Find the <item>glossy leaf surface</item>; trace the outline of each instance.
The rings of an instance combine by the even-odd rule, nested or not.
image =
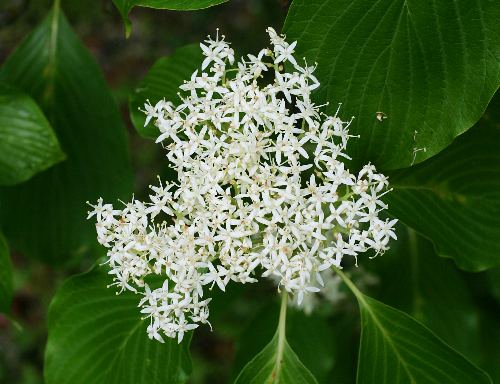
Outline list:
[[[56,136],[45,116],[33,99],[26,95],[0,83],[0,185],[10,185],[26,181],[38,172],[46,169],[65,158],[60,147]]]
[[[271,340],[242,370],[236,379],[235,384],[260,384],[264,383],[269,384],[318,384],[315,378],[299,359],[288,343],[286,335],[287,303],[287,296],[282,296],[280,315],[277,329]]]
[[[500,153],[497,146],[500,141],[500,129],[494,125],[495,116],[494,111],[498,108],[500,99],[495,98],[485,117],[473,129],[456,139],[451,146],[438,155],[416,166],[390,173],[389,178],[393,191],[386,195],[391,214],[433,241],[437,252],[441,256],[453,258],[460,268],[471,271],[478,271],[500,265],[500,245],[498,241],[500,230]]]
[[[102,270],[96,268],[90,272],[70,278],[57,292],[50,306],[48,322],[49,333],[45,357],[45,377],[47,384],[117,384],[163,384],[184,383],[187,379],[191,366],[188,349],[190,336],[179,345],[176,340],[167,339],[164,344],[149,339],[146,330],[149,320],[142,320],[140,310],[137,306],[140,296],[127,292],[117,295],[114,288],[106,288],[112,279]]]
[[[298,40],[296,51],[299,57],[305,56],[310,64],[317,62],[317,76],[322,84],[317,93],[316,101],[321,104],[329,102],[328,111],[335,111],[339,102],[343,102],[341,114],[345,119],[356,116],[351,126],[352,132],[361,135],[360,139],[351,139],[349,150],[357,165],[373,161],[379,168],[390,169],[401,168],[430,157],[447,147],[455,137],[467,130],[479,119],[500,83],[499,38],[499,6],[491,0],[463,1],[423,0],[294,0],[287,16],[284,31],[290,41]],[[385,119],[377,120],[377,112],[382,112]]]
[[[63,15],[56,7],[40,25],[31,33],[11,55],[0,70],[0,79],[24,91],[37,101],[54,129],[67,157],[65,161],[37,175],[27,182],[15,187],[4,188],[0,193],[1,206],[0,217],[11,246],[29,256],[60,265],[64,261],[96,244],[94,224],[85,220],[87,209],[86,201],[96,201],[99,196],[114,202],[119,198],[128,199],[131,192],[132,177],[129,161],[126,133],[114,100],[94,59],[74,34]]]
[[[270,384],[275,384],[279,383],[284,384],[299,384],[318,383],[312,375],[300,361],[295,353],[285,340],[284,349],[282,357],[278,364],[277,354],[279,347],[278,334],[275,334],[270,343],[247,364],[238,377],[235,384],[259,384],[263,383]]]
[[[437,337],[431,330],[403,312],[386,305],[361,293],[345,275],[339,272],[346,283],[357,298],[361,314],[361,337],[358,364],[357,384],[388,383],[410,383],[471,384],[478,383],[491,384],[491,380],[486,373],[481,370]]]

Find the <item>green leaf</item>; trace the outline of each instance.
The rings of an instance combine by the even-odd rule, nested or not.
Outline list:
[[[183,84],[184,80],[189,79],[194,71],[200,67],[202,60],[202,55],[200,47],[194,44],[185,46],[177,50],[173,55],[159,59],[152,67],[131,96],[129,102],[130,117],[133,124],[136,129],[142,137],[153,138],[157,138],[159,134],[157,127],[151,122],[145,127],[144,125],[146,118],[145,114],[138,109],[144,109],[144,105],[148,99],[153,106],[160,100],[164,99],[175,104],[181,103],[178,94],[179,90],[179,86]]]
[[[248,323],[235,342],[236,350],[234,361],[232,365],[233,382],[245,366],[250,361],[269,344],[269,342],[274,336],[277,330],[270,324],[277,324],[279,320],[279,314],[276,310],[276,304],[273,300],[255,313],[253,319]],[[266,295],[265,300],[269,299],[270,295]]]
[[[284,342],[282,360],[281,358],[279,367],[277,361],[277,355],[279,347],[279,340],[277,332],[270,343],[246,365],[236,380],[235,384],[243,384],[250,383],[254,384],[269,383],[281,383],[285,384],[292,383],[302,384],[311,383],[318,383],[312,375],[302,363],[286,341]],[[276,372],[281,371],[278,380]]]
[[[5,234],[13,247],[29,256],[59,265],[73,255],[83,252],[91,244],[95,244],[95,229],[92,222],[85,220],[87,210],[86,201],[95,201],[99,196],[114,201],[119,198],[126,199],[131,194],[132,177],[128,154],[126,132],[116,105],[107,87],[102,74],[95,61],[72,31],[62,14],[56,6],[48,16],[23,42],[9,57],[0,71],[0,78],[27,93],[36,100],[52,125],[67,156],[67,160],[37,175],[27,182],[15,187],[4,188],[0,192],[0,218]]]
[[[7,313],[10,311],[10,307],[12,298],[13,290],[13,273],[12,266],[10,258],[9,250],[6,239],[0,231],[0,312]]]
[[[479,317],[469,289],[463,275],[456,267],[451,260],[440,258],[436,255],[430,242],[417,234],[414,230],[404,227],[398,234],[397,248],[396,252],[389,251],[382,257],[377,258],[373,265],[380,279],[377,298],[389,305],[406,312],[428,327],[447,343],[470,359],[475,361],[478,355],[479,347]]]
[[[296,352],[297,357],[320,383],[327,382],[327,377],[334,365],[336,352],[333,328],[323,314],[313,313],[307,316],[301,309],[288,308],[286,331],[286,339],[292,350]],[[236,341],[237,349],[233,367],[234,373],[238,373],[251,358],[259,353],[268,344],[268,340],[273,338],[275,332],[269,325],[278,322],[278,315],[274,309],[276,303],[272,302],[258,311],[252,320]]]
[[[126,38],[130,36],[131,30],[131,23],[128,17],[129,12],[131,11],[133,7],[138,6],[159,9],[186,11],[202,9],[221,4],[229,0],[113,0],[113,2],[121,14],[125,27]]]
[[[189,338],[179,345],[174,339],[167,339],[164,344],[149,339],[146,330],[149,320],[142,320],[138,306],[139,296],[129,292],[116,295],[115,290],[107,287],[110,282],[110,276],[100,269],[96,268],[89,272],[69,279],[61,287],[56,294],[49,308],[48,321],[49,334],[45,355],[45,379],[48,384],[110,384],[114,383],[127,384],[159,384],[184,383],[191,369],[191,363],[188,350]]]
[[[278,328],[269,344],[261,351],[245,366],[236,379],[235,384],[279,384],[293,384],[295,383],[300,384],[317,383],[316,379],[307,369],[299,359],[286,340],[285,329],[287,304],[286,293],[284,293],[282,301]]]
[[[498,240],[500,224],[500,152],[497,147],[500,140],[500,129],[494,126],[494,117],[487,113],[486,118],[467,133],[456,139],[452,145],[440,154],[417,166],[389,173],[389,180],[394,190],[386,196],[391,214],[433,241],[437,252],[440,256],[453,258],[460,268],[472,271],[478,271],[500,265],[500,244]],[[493,109],[498,107],[500,99],[494,98]]]
[[[0,83],[0,185],[10,185],[25,181],[40,171],[44,170],[65,158],[54,132],[43,113],[31,97]]]
[[[442,341],[429,329],[405,313],[384,304],[361,293],[354,285],[341,271],[337,271],[342,278],[357,298],[361,314],[361,338],[358,362],[357,384],[388,383],[416,383],[457,384],[492,383],[488,375]]]
[[[341,113],[345,118],[356,116],[350,131],[360,135],[360,139],[352,139],[348,147],[357,165],[372,161],[380,168],[391,169],[408,166],[414,162],[414,148],[427,148],[416,153],[416,163],[436,154],[449,145],[453,138],[467,130],[479,119],[500,82],[499,26],[500,8],[495,1],[479,0],[473,2],[437,0],[294,0],[287,16],[284,31],[290,41],[298,40],[296,51],[299,57],[305,56],[310,64],[318,62],[317,77],[322,84],[317,93],[316,101],[320,103],[331,102],[327,109],[330,113],[335,111],[339,102],[343,103]],[[383,112],[388,117],[380,122],[376,117],[376,112]]]

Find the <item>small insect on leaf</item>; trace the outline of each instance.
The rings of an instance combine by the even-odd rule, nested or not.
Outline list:
[[[380,111],[376,112],[376,118],[380,121],[382,122],[384,119],[387,119],[387,117],[385,113],[383,112]]]

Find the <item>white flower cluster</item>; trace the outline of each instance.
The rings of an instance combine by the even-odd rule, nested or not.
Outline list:
[[[301,310],[307,315],[311,315],[316,310],[326,304],[331,308],[337,307],[335,306],[344,299],[346,295],[341,289],[342,279],[331,268],[320,272],[320,277],[322,281],[321,290],[317,293],[313,293],[304,295],[300,304],[298,301],[298,297],[293,301],[288,301],[289,305]]]
[[[167,158],[178,174],[178,182],[151,187],[150,202],[133,201],[119,211],[100,200],[88,217],[96,215],[98,239],[108,250],[108,263],[118,287],[143,294],[140,311],[151,319],[148,331],[150,337],[162,341],[162,335],[182,340],[184,333],[208,321],[210,299],[206,297],[206,288],[216,285],[223,291],[229,282],[250,283],[257,281],[258,276],[271,276],[279,282],[279,287],[294,295],[300,305],[305,293],[318,292],[323,283],[319,272],[340,266],[344,255],[355,257],[371,248],[378,254],[386,251],[390,237],[396,238],[393,229],[396,220],[380,220],[379,213],[387,207],[380,199],[387,191],[387,177],[376,172],[374,165],[367,165],[357,174],[351,174],[342,161],[349,136],[347,126],[338,116],[326,116],[311,100],[311,92],[319,86],[312,67],[299,65],[293,55],[295,43],[290,44],[269,27],[272,48],[244,58],[235,65],[234,53],[224,38],[208,39],[201,46],[205,58],[201,66],[181,88],[182,103],[177,106],[164,99],[155,105],[145,104],[146,124],[153,120],[160,132],[158,139],[168,150]],[[153,290],[145,281],[148,275],[158,275],[163,285]]]

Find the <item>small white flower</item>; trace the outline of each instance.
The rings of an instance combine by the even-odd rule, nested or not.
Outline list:
[[[276,57],[274,62],[277,64],[281,62],[288,61],[297,66],[297,62],[293,56],[294,50],[297,42],[293,42],[292,44],[282,43],[284,44],[276,45],[275,50],[277,57]]]

